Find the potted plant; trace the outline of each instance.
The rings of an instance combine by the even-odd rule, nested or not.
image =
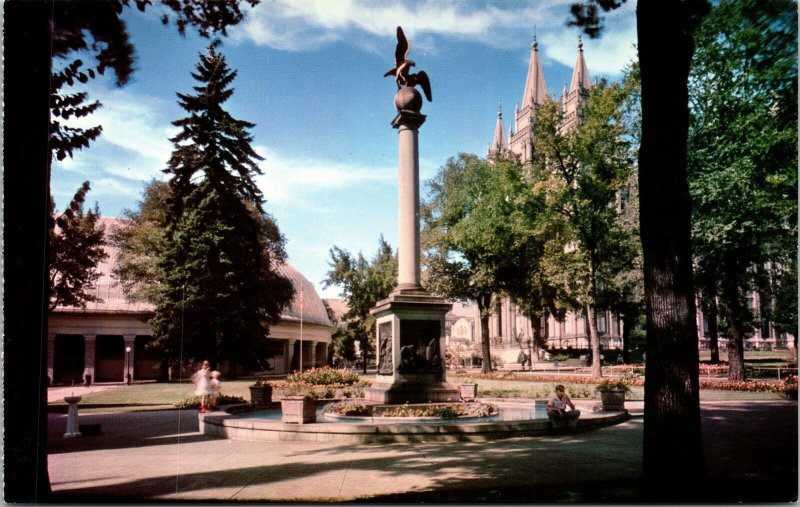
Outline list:
[[[625,394],[631,390],[621,381],[606,380],[596,386],[595,390],[600,393],[603,411],[620,411],[624,410]]]
[[[270,403],[272,399],[272,387],[266,379],[258,377],[253,385],[249,386],[251,398],[251,402],[256,405],[266,405]]]
[[[477,391],[478,385],[475,383],[464,383],[459,385],[460,393],[461,400],[466,402],[469,401],[474,401],[477,396]]]
[[[289,390],[288,394],[282,397],[280,401],[281,402],[282,422],[287,423],[296,423],[300,424],[316,422],[316,397],[313,392],[307,389],[299,388]]]

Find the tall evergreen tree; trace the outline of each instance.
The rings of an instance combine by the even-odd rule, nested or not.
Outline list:
[[[194,87],[195,95],[179,94],[180,104],[190,115],[172,123],[182,129],[173,139],[174,151],[164,172],[170,175],[166,237],[158,268],[164,277],[156,294],[156,308],[152,323],[156,346],[176,360],[180,355],[229,362],[232,366],[263,367],[267,358],[266,339],[270,324],[277,322],[283,309],[290,303],[294,291],[290,280],[283,277],[274,269],[273,263],[284,261],[283,239],[274,222],[263,215],[263,197],[252,177],[261,172],[256,161],[262,160],[251,147],[252,137],[248,131],[254,124],[233,118],[222,106],[234,92],[229,86],[237,74],[227,66],[224,56],[216,53],[216,43],[210,46],[207,55],[202,54],[193,76],[200,84]]]
[[[85,197],[91,187],[87,180],[78,190],[65,211],[57,216],[52,198],[50,202],[50,245],[51,251],[50,274],[50,294],[49,307],[51,311],[58,306],[67,306],[84,307],[87,302],[101,300],[93,293],[94,283],[100,275],[95,268],[108,256],[104,249],[104,227],[98,223],[100,212],[96,204],[94,210],[84,211]]]

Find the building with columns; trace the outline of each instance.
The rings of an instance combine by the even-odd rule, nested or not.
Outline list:
[[[48,377],[56,383],[82,382],[84,374],[91,375],[94,382],[122,382],[129,373],[132,380],[154,380],[163,376],[161,356],[145,346],[153,339],[148,320],[153,316],[153,306],[147,303],[129,301],[123,293],[121,285],[112,275],[117,249],[107,244],[108,257],[98,268],[100,276],[93,287],[100,301],[87,303],[85,308],[59,306],[50,313],[48,320]],[[268,373],[281,374],[298,369],[301,356],[304,369],[327,364],[334,330],[324,306],[313,285],[288,262],[275,267],[294,283],[296,297],[284,312],[279,322],[270,326],[270,334],[267,339],[271,357],[268,361],[271,368]],[[101,222],[109,232],[112,227],[124,225],[124,219],[102,218]],[[228,365],[218,365],[224,375]],[[301,305],[301,288],[304,300]]]

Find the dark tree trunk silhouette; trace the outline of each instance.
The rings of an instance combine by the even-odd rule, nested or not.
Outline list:
[[[51,2],[4,2],[5,57],[4,68],[4,247],[4,442],[5,502],[42,503],[50,500],[46,447],[47,423],[46,401],[47,391],[47,355],[48,249],[47,232],[50,153],[48,142],[51,55],[50,50],[51,30],[49,20]]]
[[[690,236],[690,204],[687,180],[688,93],[687,82],[693,47],[690,20],[705,2],[664,1],[641,1],[637,5],[637,28],[641,71],[642,137],[639,159],[640,218],[643,253],[647,333],[643,469],[648,492],[661,501],[688,497],[705,474],[700,418],[696,313],[692,275]]]

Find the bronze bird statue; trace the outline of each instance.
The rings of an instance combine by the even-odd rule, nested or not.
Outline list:
[[[424,70],[414,74],[409,73],[411,67],[416,66],[415,61],[407,59],[411,46],[410,42],[405,36],[402,29],[399,25],[397,28],[397,37],[398,41],[395,52],[395,67],[385,73],[384,78],[393,75],[396,77],[396,82],[399,89],[405,86],[412,87],[418,85],[421,87],[428,101],[432,101],[432,95],[430,81]]]

